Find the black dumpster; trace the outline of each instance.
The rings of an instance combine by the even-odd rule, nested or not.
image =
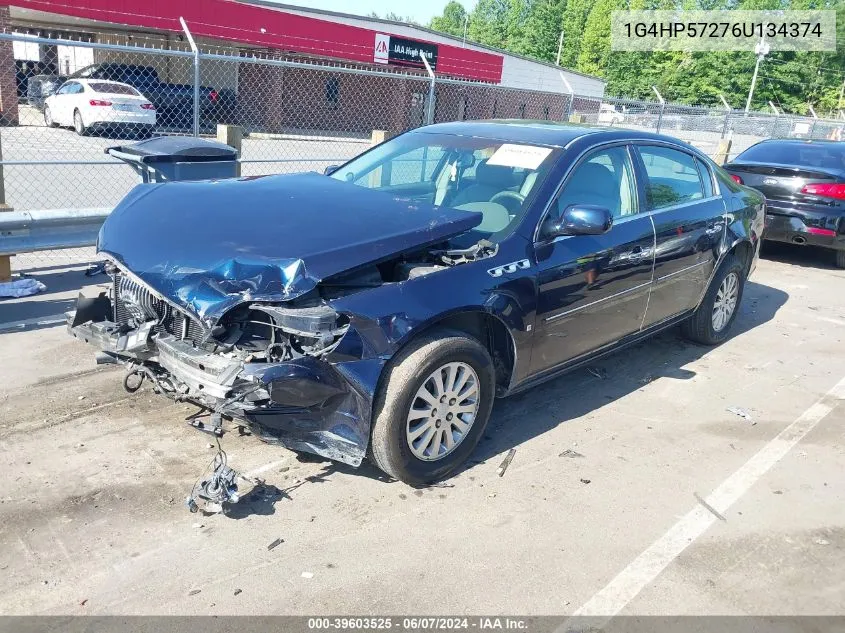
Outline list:
[[[237,152],[234,148],[218,142],[192,137],[162,136],[123,146],[107,148],[106,153],[127,163],[138,173],[143,183],[158,182],[231,178],[237,176]]]

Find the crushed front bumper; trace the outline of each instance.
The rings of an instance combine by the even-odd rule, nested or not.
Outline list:
[[[384,363],[380,359],[333,363],[309,355],[278,363],[249,363],[231,355],[207,351],[168,334],[153,335],[150,325],[125,333],[115,323],[108,321],[88,321],[80,324],[75,312],[69,312],[67,326],[71,335],[90,344],[109,357],[128,366],[129,371],[143,370],[165,394],[179,401],[192,402],[213,412],[242,421],[262,440],[282,445],[293,450],[309,452],[355,466],[360,465],[368,446],[372,401],[376,377]]]

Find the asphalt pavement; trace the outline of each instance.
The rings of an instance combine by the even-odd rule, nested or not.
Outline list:
[[[210,441],[184,422],[194,408],[164,400],[145,385],[132,396],[121,390],[121,370],[94,366],[93,351],[46,318],[64,310],[80,283],[92,295],[106,278],[85,278],[80,268],[42,270],[49,292],[36,300],[0,302],[0,461],[6,474],[0,498],[0,612],[7,614],[613,614],[838,614],[845,585],[845,345],[845,274],[809,250],[781,249],[763,259],[749,282],[732,338],[716,349],[691,345],[675,329],[596,364],[596,375],[583,369],[496,404],[488,431],[465,471],[435,486],[419,490],[386,480],[370,465],[357,469],[306,458],[231,431],[222,440],[232,467],[266,480],[265,490],[249,492],[227,515],[190,515],[182,501],[215,454]],[[510,448],[517,451],[502,478],[496,471]],[[751,419],[728,410],[740,407]]]

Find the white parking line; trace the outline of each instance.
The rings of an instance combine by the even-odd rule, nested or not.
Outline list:
[[[57,314],[4,323],[0,323],[0,332],[12,330],[23,330],[31,326],[37,326],[54,325],[66,322],[66,317],[64,313]]]
[[[606,586],[575,611],[574,616],[585,616],[609,618],[617,614],[647,586],[678,556],[717,520],[716,516],[699,504],[676,523],[673,527],[635,559]],[[845,399],[845,378],[842,378],[825,396],[810,407],[721,484],[705,501],[722,515],[741,497],[834,409],[838,400]]]

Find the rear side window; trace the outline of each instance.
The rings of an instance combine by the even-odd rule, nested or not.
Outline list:
[[[704,197],[710,197],[714,195],[713,184],[713,180],[710,171],[705,162],[696,157],[695,162],[699,169],[701,179],[703,187]]]
[[[646,193],[648,208],[652,210],[663,208],[704,198],[704,191],[699,171],[693,156],[674,149],[658,146],[638,146],[638,150],[643,162],[647,176]]]
[[[123,95],[139,96],[138,92],[129,86],[120,84],[98,83],[90,83],[89,86],[95,92],[99,93]]]
[[[845,169],[845,147],[840,143],[831,143],[815,144],[811,142],[772,142],[757,144],[743,152],[734,161],[741,162],[747,161],[771,164],[779,164],[804,167],[813,167],[838,170]]]

